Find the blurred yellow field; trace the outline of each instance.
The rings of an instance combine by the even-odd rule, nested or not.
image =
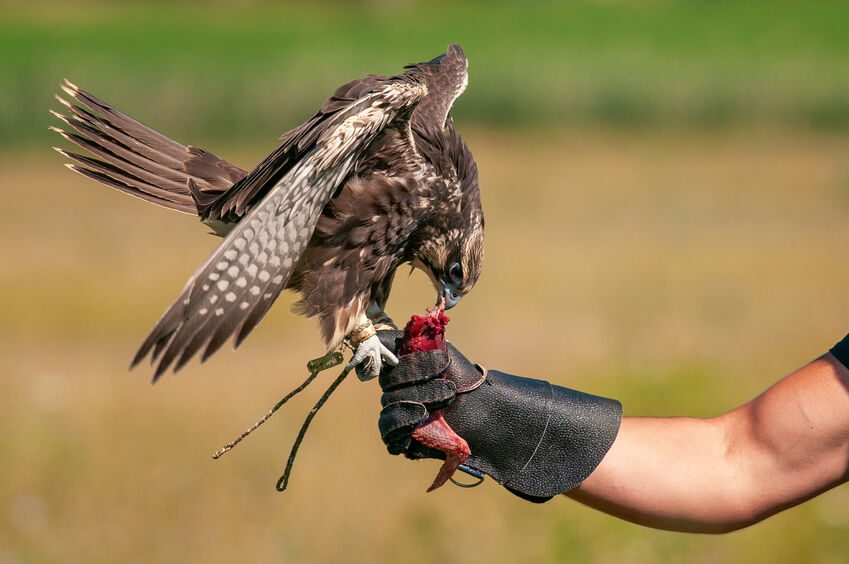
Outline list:
[[[0,159],[4,220],[0,226],[0,350],[3,360],[0,390],[0,561],[149,562],[153,561],[422,562],[844,561],[849,551],[849,493],[845,486],[748,530],[719,538],[657,532],[614,520],[561,498],[539,507],[515,499],[490,481],[471,491],[450,486],[424,494],[439,464],[387,456],[377,434],[378,384],[347,381],[319,413],[296,462],[287,494],[273,490],[299,424],[332,376],[329,372],[231,453],[214,462],[209,457],[305,377],[304,362],[323,353],[315,323],[289,314],[292,296],[286,294],[237,353],[221,352],[202,367],[194,363],[150,388],[147,367],[125,372],[140,340],[216,242],[193,219],[120,195],[68,171],[45,151],[6,153]],[[644,133],[572,128],[558,134],[479,129],[463,132],[479,163],[487,225],[487,259],[477,288],[452,313],[448,336],[472,359],[493,367],[620,399],[627,414],[711,416],[741,404],[788,372],[825,351],[849,329],[849,274],[844,257],[849,234],[849,138],[785,129]],[[432,305],[432,291],[422,275],[398,279],[387,311],[399,321]],[[261,159],[268,147],[250,150],[208,147],[246,168]]]

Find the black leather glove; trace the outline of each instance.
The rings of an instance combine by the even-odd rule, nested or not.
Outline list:
[[[446,458],[443,453],[424,446],[411,438],[412,431],[428,417],[428,410],[441,409],[444,418],[456,433],[468,442],[472,454],[460,468],[474,475],[487,474],[515,494],[534,502],[543,502],[580,484],[595,469],[609,449],[618,433],[622,410],[620,402],[552,385],[545,381],[524,378],[482,368],[473,364],[449,343],[449,353],[435,350],[401,356],[397,366],[383,368],[379,380],[383,393],[379,426],[382,438],[391,454],[404,454],[409,458]],[[391,351],[397,351],[403,333],[399,331],[378,331],[381,340]]]

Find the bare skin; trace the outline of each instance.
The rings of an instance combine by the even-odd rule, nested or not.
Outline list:
[[[749,526],[787,508],[797,505],[849,480],[849,371],[830,354],[826,354],[781,380],[753,400],[723,415],[709,419],[625,417],[616,441],[597,469],[577,488],[564,494],[586,505],[640,525],[669,530],[704,533],[723,533]]]

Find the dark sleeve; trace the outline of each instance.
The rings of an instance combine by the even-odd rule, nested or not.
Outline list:
[[[849,334],[832,347],[829,352],[845,367],[849,368]]]

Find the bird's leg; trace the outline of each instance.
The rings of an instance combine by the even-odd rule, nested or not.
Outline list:
[[[346,369],[357,368],[357,374],[361,381],[369,380],[379,375],[384,358],[388,364],[395,366],[398,362],[397,357],[387,348],[382,344],[377,336],[375,327],[371,320],[364,316],[364,321],[346,336],[355,351],[353,356]]]
[[[373,299],[366,311],[368,318],[373,324],[376,330],[381,330],[390,329],[397,330],[398,328],[394,322],[385,312],[380,304]]]

